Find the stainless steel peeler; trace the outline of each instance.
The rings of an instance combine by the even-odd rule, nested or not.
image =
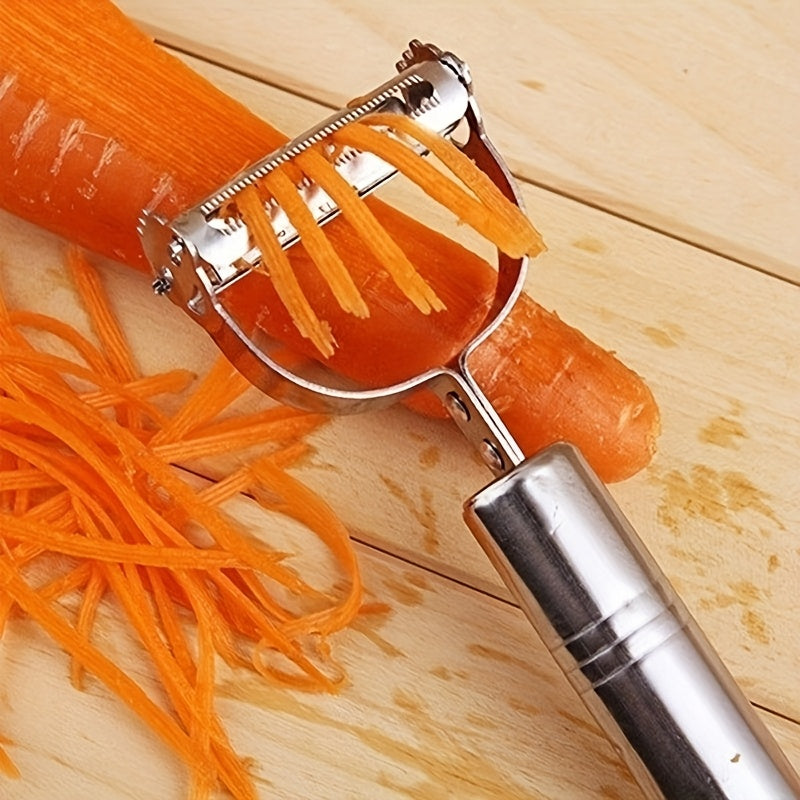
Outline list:
[[[527,261],[499,255],[496,295],[478,336],[469,342],[455,361],[388,387],[354,387],[316,366],[287,366],[269,336],[238,319],[226,302],[226,291],[249,273],[261,257],[243,222],[227,217],[226,205],[240,190],[346,124],[376,110],[406,114],[444,137],[466,127],[465,151],[513,203],[521,203],[511,175],[485,134],[467,66],[452,54],[414,40],[398,64],[397,76],[235,177],[228,185],[171,221],[144,213],[141,228],[142,244],[155,272],[154,290],[172,300],[208,331],[233,364],[257,386],[281,402],[337,414],[384,407],[424,387],[435,392],[497,478],[464,504],[467,523],[568,678],[630,767],[647,797],[674,800],[799,800],[800,780],[604,486],[573,445],[557,444],[527,460],[470,374],[469,355],[498,327],[523,289]],[[390,179],[394,169],[370,153],[352,152],[334,165],[362,196]],[[297,187],[320,226],[337,214],[338,208],[322,187],[307,181]],[[279,207],[271,207],[271,224],[285,248],[297,241],[297,234]]]

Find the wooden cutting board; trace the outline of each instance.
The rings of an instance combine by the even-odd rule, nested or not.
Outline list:
[[[800,483],[797,478],[800,426],[798,134],[796,7],[746,10],[730,2],[701,10],[690,4],[526,4],[445,3],[273,2],[263,11],[242,0],[220,4],[126,0],[122,7],[214,81],[289,133],[298,133],[338,104],[385,79],[407,38],[419,36],[452,48],[471,63],[490,130],[521,179],[527,207],[550,245],[528,279],[531,293],[646,376],[661,406],[664,427],[657,456],[648,470],[611,490],[795,765],[800,769],[800,537]],[[350,681],[339,697],[316,697],[273,689],[249,676],[220,671],[220,711],[239,751],[250,756],[260,796],[281,798],[638,798],[637,788],[512,602],[459,519],[461,502],[489,479],[452,427],[396,409],[368,416],[335,420],[314,437],[315,453],[299,473],[337,509],[357,541],[369,594],[393,607],[385,618],[363,621],[334,642]],[[32,626],[16,619],[5,634],[0,660],[1,731],[15,740],[10,752],[25,776],[15,783],[0,779],[0,797],[164,800],[186,796],[186,776],[168,752],[104,689],[91,681],[83,694],[69,688],[66,658]],[[144,370],[183,365],[202,373],[215,355],[205,336],[168,304],[153,297],[146,279],[107,263],[106,282]],[[8,302],[57,314],[86,326],[63,270],[60,241],[7,215],[0,215],[0,262]],[[155,679],[110,607],[101,615],[99,631],[123,664],[148,686]],[[230,511],[280,542],[295,535],[279,518],[268,522],[242,497]],[[335,579],[323,559],[311,564],[322,580]]]

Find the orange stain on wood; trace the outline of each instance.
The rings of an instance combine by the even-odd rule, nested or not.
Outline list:
[[[768,559],[767,569],[770,574],[775,571],[781,566],[779,557],[775,554],[771,554]]]
[[[441,459],[441,451],[439,447],[435,445],[430,445],[420,452],[419,457],[420,466],[426,469],[429,469],[437,466]]]
[[[741,514],[746,511],[766,518],[781,530],[786,528],[771,506],[771,496],[753,484],[747,476],[740,472],[732,471],[718,471],[704,465],[694,465],[688,473],[678,470],[672,470],[658,478],[663,487],[662,497],[657,512],[658,520],[679,537],[688,519],[701,518],[726,527],[739,534],[750,533],[757,529],[755,525],[742,521]]]
[[[606,252],[607,248],[605,244],[597,238],[589,236],[584,236],[572,242],[572,246],[583,251],[594,254],[601,254]]]
[[[423,592],[416,587],[403,580],[388,579],[383,582],[383,587],[401,604],[407,606],[417,606],[422,604],[424,600]]]
[[[698,439],[705,444],[711,444],[725,448],[737,448],[748,435],[738,416],[741,411],[741,403],[735,402],[731,414],[717,416],[710,420],[698,433]]]
[[[433,493],[429,487],[425,486],[420,487],[420,499],[418,504],[410,495],[408,491],[397,481],[384,475],[379,475],[380,478],[391,494],[403,504],[423,529],[423,548],[427,554],[434,554],[439,548],[440,538],[437,523],[437,517],[433,502]]]
[[[685,332],[680,326],[674,323],[664,322],[661,327],[649,326],[644,327],[642,331],[653,343],[662,348],[671,348],[678,347],[681,339],[685,337]]]
[[[536,91],[543,91],[546,85],[544,82],[534,79],[529,79],[521,81],[522,85],[527,88]]]
[[[747,609],[742,613],[741,620],[742,624],[750,637],[759,643],[767,645],[772,641],[771,631],[764,618],[757,612],[752,609]]]

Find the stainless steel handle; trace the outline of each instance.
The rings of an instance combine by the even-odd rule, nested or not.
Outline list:
[[[799,800],[800,780],[607,491],[575,447],[556,444],[502,476],[467,502],[464,518],[566,674],[650,797],[672,800]]]

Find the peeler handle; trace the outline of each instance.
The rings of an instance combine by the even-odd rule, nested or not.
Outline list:
[[[648,797],[675,800],[799,800],[800,782],[786,759],[599,479],[574,447],[560,443],[527,460],[474,496],[465,506],[466,521],[569,679],[633,772]]]

